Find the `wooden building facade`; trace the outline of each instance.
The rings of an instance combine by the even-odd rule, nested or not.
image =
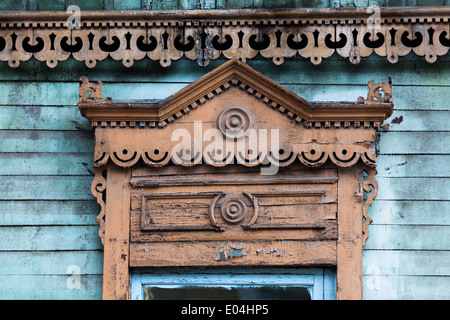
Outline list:
[[[447,1],[406,1],[36,1],[0,1],[0,180],[0,299],[72,299],[142,298],[147,292],[136,288],[152,278],[152,267],[159,267],[157,277],[171,285],[179,280],[177,268],[190,267],[183,281],[196,283],[198,273],[219,284],[227,274],[235,274],[236,285],[261,281],[266,285],[276,285],[269,275],[285,275],[281,283],[296,283],[313,288],[313,299],[446,299],[450,298],[449,179],[449,132],[443,125],[449,120],[449,84],[450,11]],[[224,187],[222,174],[231,167],[207,166],[212,173],[209,180],[194,167],[165,168],[165,148],[171,148],[168,130],[201,120],[220,128],[234,126],[233,121],[261,129],[281,129],[281,149],[297,154],[279,174],[260,182],[255,167],[242,165],[229,170],[236,178]],[[270,221],[289,212],[270,208],[283,194],[293,201],[298,198],[318,206],[305,209],[324,217],[322,221],[296,218],[296,210],[279,226]],[[201,241],[228,241],[228,230],[233,240],[267,240],[262,247],[229,246],[220,252],[218,242],[200,248]],[[152,206],[166,207],[169,199],[175,201],[163,210],[178,217],[170,225]],[[108,216],[108,202],[125,209],[128,215]],[[275,237],[290,243],[277,254],[269,244]],[[269,199],[264,208],[267,222],[257,212],[259,198]],[[240,199],[231,185],[252,185],[252,195],[242,186]],[[353,247],[351,264],[345,264],[344,248]],[[352,221],[357,237],[349,236],[345,221]],[[116,236],[125,237],[119,246],[107,244]],[[344,218],[352,207],[361,217]],[[194,250],[181,259],[173,252]],[[246,104],[228,110],[226,103]],[[273,185],[270,198],[263,184]],[[198,212],[196,223],[186,218]],[[222,269],[203,269],[221,264]],[[106,183],[112,185],[109,198]],[[359,182],[350,188],[356,176]]]

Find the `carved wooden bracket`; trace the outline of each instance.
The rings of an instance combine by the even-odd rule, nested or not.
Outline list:
[[[79,109],[95,128],[94,180],[92,184],[92,193],[102,208],[96,220],[101,224],[99,233],[105,248],[104,298],[127,298],[129,267],[168,266],[285,266],[337,266],[338,294],[339,299],[360,298],[362,290],[361,275],[361,251],[368,237],[368,226],[372,220],[368,214],[368,208],[377,194],[376,171],[376,131],[393,110],[391,81],[378,83],[368,82],[368,96],[355,98],[355,102],[339,102],[317,103],[306,101],[238,60],[231,60],[164,100],[131,100],[121,101],[102,97],[102,82],[92,83],[85,77],[80,78]]]
[[[434,63],[438,57],[446,54],[450,48],[449,7],[411,8],[381,9],[376,13],[365,8],[270,11],[260,10],[165,11],[81,12],[80,29],[68,29],[69,14],[64,12],[32,12],[0,13],[0,61],[7,61],[11,67],[17,67],[21,62],[34,58],[46,62],[49,67],[55,67],[60,62],[72,57],[93,69],[97,62],[109,58],[120,61],[127,67],[132,66],[134,61],[146,58],[158,61],[166,68],[175,60],[185,57],[203,66],[220,57],[245,61],[260,55],[273,61],[277,65],[282,64],[284,60],[298,56],[308,59],[314,64],[320,64],[322,60],[336,54],[357,65],[362,58],[375,54],[387,58],[389,62],[396,63],[400,57],[413,52],[419,56],[424,56],[427,62]]]

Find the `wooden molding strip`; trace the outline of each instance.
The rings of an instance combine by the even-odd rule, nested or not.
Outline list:
[[[177,179],[146,179],[133,177],[130,182],[133,187],[137,187],[156,188],[161,187],[176,186],[180,185],[184,186],[227,185],[255,185],[286,184],[332,184],[337,182],[338,178],[336,177],[288,177],[266,178],[250,178],[240,179],[236,178],[224,179],[204,179],[200,180],[196,179],[185,179],[181,178]],[[321,191],[306,191],[302,193],[296,191],[293,195],[297,196],[301,195],[306,196],[322,196],[325,192],[320,190]],[[260,195],[260,193],[256,193],[255,194]],[[287,193],[283,193],[284,196]]]
[[[255,57],[259,54],[279,65],[286,59],[297,57],[308,59],[314,64],[320,64],[322,60],[336,53],[356,65],[363,58],[375,54],[386,58],[392,63],[411,52],[424,57],[429,64],[435,62],[438,56],[446,55],[450,46],[450,7],[415,8],[407,7],[375,10],[366,8],[324,9],[300,10],[216,10],[206,11],[190,10],[154,11],[81,11],[78,23],[72,29],[73,17],[69,12],[0,12],[0,61],[7,61],[10,67],[15,67],[32,58],[46,62],[49,67],[54,68],[58,62],[73,58],[93,69],[97,62],[109,58],[120,61],[128,68],[136,61],[148,58],[158,62],[166,68],[174,61],[183,57],[195,61],[201,66],[206,66],[210,61],[222,57],[244,61]]]

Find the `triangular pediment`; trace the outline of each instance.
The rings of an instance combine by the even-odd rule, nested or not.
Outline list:
[[[192,109],[221,94],[225,91],[232,87],[236,87],[262,101],[272,108],[280,109],[291,117],[295,115],[304,119],[309,118],[314,108],[304,99],[296,95],[282,86],[245,64],[236,60],[230,60],[161,102],[159,113],[161,121],[171,120]]]
[[[80,90],[80,101],[79,106],[82,114],[92,121],[118,121],[149,122],[153,126],[163,127],[210,100],[232,87],[236,87],[266,104],[269,108],[277,110],[289,117],[308,126],[314,123],[335,122],[367,122],[374,126],[379,125],[392,113],[393,105],[391,101],[373,98],[386,88],[374,85],[376,92],[371,99],[365,100],[361,97],[356,102],[337,102],[319,103],[309,102],[245,64],[236,60],[230,60],[172,95],[163,100],[129,100],[125,101],[113,100],[111,98],[103,99],[101,92],[102,82],[97,85],[89,83],[85,77],[81,77],[82,83]],[[85,94],[90,91],[89,97]]]

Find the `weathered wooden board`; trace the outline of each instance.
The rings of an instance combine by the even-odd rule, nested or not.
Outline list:
[[[0,265],[0,274],[5,275],[25,275],[36,274],[59,275],[65,275],[77,271],[83,274],[98,275],[102,275],[103,259],[103,252],[100,250],[96,251],[4,251],[0,252],[0,258],[2,262]]]
[[[447,120],[450,116],[450,110],[407,110],[399,109],[394,111],[392,115],[385,123],[389,125],[389,132],[398,131],[410,131],[419,132],[428,131],[432,132],[437,131],[449,131]]]
[[[364,286],[363,299],[372,300],[447,300],[449,295],[448,290],[450,286],[450,277],[436,276],[396,276],[380,276],[364,277]]]
[[[45,82],[0,82],[0,105],[18,106],[17,101],[20,101],[20,105],[31,105],[64,106],[73,104],[78,101],[79,96],[78,89],[79,85],[77,81],[72,82],[55,82],[51,83]],[[105,96],[114,96],[118,99],[126,99],[132,96],[138,99],[164,99],[188,84],[186,83],[172,83],[168,86],[166,83],[138,84],[130,83],[126,84],[115,83],[108,86],[109,89],[104,91]],[[39,97],[38,102],[36,97]]]
[[[58,250],[96,250],[103,249],[98,235],[98,226],[2,226],[0,229],[0,250],[9,251]]]
[[[4,200],[0,201],[0,219],[2,222],[2,226],[17,226],[21,225],[28,226],[51,225],[93,225],[97,226],[95,219],[100,209],[95,200],[39,200],[28,200],[24,201],[16,200]]]
[[[92,200],[92,196],[90,194],[90,187],[92,180],[92,176],[0,176],[0,184],[3,186],[0,190],[0,200]]]
[[[101,295],[102,275],[89,275],[81,274],[79,278],[80,280],[80,289],[76,289],[72,283],[73,279],[69,278],[72,274],[64,275],[45,275],[40,274],[18,275],[11,275],[0,275],[0,296],[4,297],[9,300],[83,300],[92,299],[96,300],[101,299]]]
[[[254,9],[271,8],[293,8],[302,7],[307,8],[350,7],[367,7],[371,5],[382,7],[409,6],[414,6],[423,4],[425,2],[417,1],[412,2],[408,0],[387,1],[381,0],[359,0],[355,1],[351,0],[332,1],[324,0],[311,1],[305,0],[286,1],[272,0],[261,1],[247,0],[205,0],[201,1],[187,0],[180,1],[168,0],[126,0],[122,1],[112,0],[97,0],[93,1],[83,1],[76,4],[83,10],[132,10],[136,9],[151,10],[166,10],[185,9],[189,10],[198,9],[206,10],[217,9],[237,9],[250,8]],[[72,3],[56,0],[23,0],[19,1],[7,0],[2,0],[2,10],[64,10]],[[444,1],[426,1],[427,6],[438,6],[443,5]]]
[[[450,167],[448,164],[450,160],[450,154],[441,155],[443,154],[428,155],[426,154],[421,155],[413,154],[397,154],[395,155],[383,155],[377,158],[377,177],[392,177],[390,178],[399,177],[450,177]]]
[[[446,200],[450,199],[450,178],[420,178],[414,177],[410,178],[402,177],[396,178],[381,178],[377,179],[380,186],[377,198],[379,200]]]
[[[448,214],[448,210],[450,203],[448,199],[444,201],[438,201],[422,200],[418,201],[400,200],[378,200],[376,199],[369,208],[369,213],[373,219],[373,224],[378,224],[382,225],[387,224],[412,225],[450,225],[450,215]]]
[[[91,130],[90,123],[80,115],[78,108],[74,106],[62,106],[58,107],[40,106],[0,106],[0,112],[2,116],[0,118],[0,128],[11,130],[67,130],[65,131],[74,130]]]
[[[448,250],[448,243],[450,243],[450,226],[432,225],[369,225],[369,238],[366,243],[365,250],[373,249],[382,250]]]
[[[16,106],[18,99],[24,105],[40,105],[63,106],[69,105],[78,100],[78,82],[51,83],[47,82],[0,82],[0,105]],[[437,110],[449,110],[448,101],[450,97],[450,90],[445,90],[446,87],[433,85],[420,87],[409,85],[397,85],[393,84],[393,93],[396,98],[396,108],[402,109]],[[135,99],[165,99],[191,82],[145,83],[139,82],[137,83],[111,83],[104,88],[103,94],[106,98],[112,96],[116,99],[127,99],[131,96]],[[367,90],[365,85],[350,84],[345,86],[345,90],[342,90],[342,84],[323,85],[324,84],[283,84],[286,88],[301,97],[309,101],[356,101],[358,97],[367,95]],[[36,102],[36,97],[39,97],[39,103]]]
[[[47,152],[89,152],[93,153],[94,147],[94,135],[93,131],[61,131],[17,130],[0,130],[0,152],[25,152],[32,153]]]
[[[248,62],[250,66],[272,79],[282,84],[298,84],[359,85],[366,83],[368,78],[376,80],[385,81],[387,75],[392,77],[394,85],[412,86],[420,88],[427,85],[440,85],[448,83],[450,74],[448,71],[449,55],[439,57],[439,63],[429,64],[422,58],[412,54],[404,57],[399,63],[393,65],[384,58],[373,55],[365,59],[357,66],[349,65],[348,61],[334,56],[322,61],[321,65],[314,65],[303,59],[286,59],[283,64],[275,67],[265,59],[256,57]],[[37,82],[73,82],[82,74],[93,80],[101,80],[105,83],[117,82],[122,83],[129,82],[190,83],[224,63],[226,59],[219,59],[210,62],[208,66],[201,68],[196,64],[185,60],[173,61],[169,69],[162,67],[159,62],[148,59],[137,61],[129,68],[125,69],[122,64],[110,59],[98,61],[94,69],[85,68],[85,64],[71,59],[59,62],[57,66],[49,73],[45,63],[32,59],[14,69],[10,68],[7,63],[0,63],[0,80],[19,81],[26,79],[32,79]]]
[[[93,155],[89,152],[67,152],[69,153],[51,152],[36,153],[30,152],[13,152],[9,153],[0,153],[0,175],[92,175],[93,163]]]
[[[182,265],[188,260],[192,266],[210,266],[213,264],[219,266],[231,266],[248,265],[249,262],[263,266],[276,266],[299,265],[306,266],[316,264],[326,265],[331,266],[336,264],[336,241],[286,241],[259,242],[257,241],[234,241],[212,242],[197,242],[151,243],[134,243],[130,245],[130,266],[134,267],[141,266],[165,266]],[[298,259],[297,252],[301,252],[302,260]]]
[[[381,155],[388,154],[450,154],[450,148],[448,142],[450,139],[450,132],[421,132],[420,135],[415,132],[381,132],[380,135],[379,151]]]
[[[420,250],[370,250],[364,250],[363,276],[374,276],[372,275],[381,276],[397,275],[412,276],[450,276],[450,271],[449,267],[450,261],[450,251]]]

